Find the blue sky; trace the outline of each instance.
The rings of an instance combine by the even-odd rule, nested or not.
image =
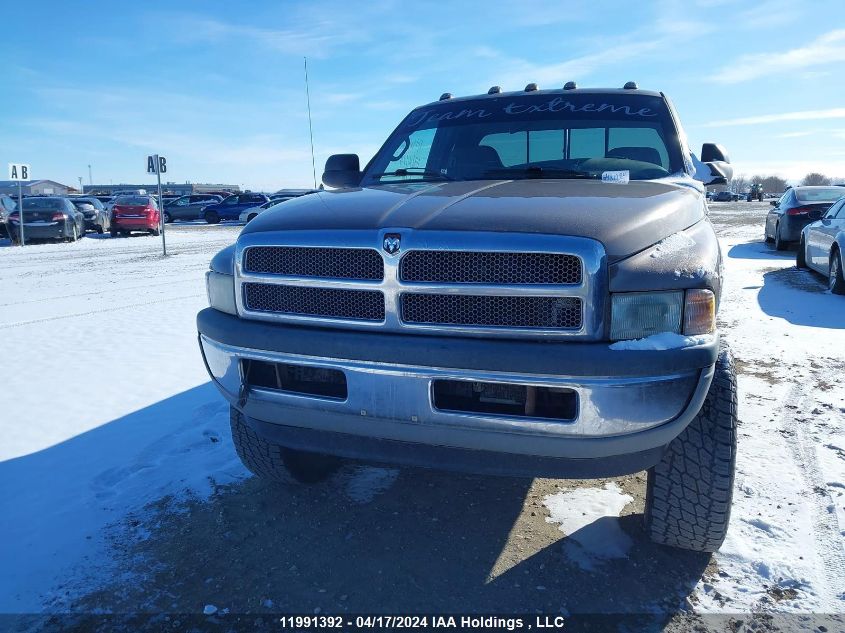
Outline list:
[[[812,170],[845,177],[845,13],[840,0],[805,2],[786,0],[696,0],[649,2],[410,2],[379,0],[368,2],[171,2],[37,2],[4,4],[0,45],[4,78],[0,110],[0,162],[29,162],[35,176],[75,185],[91,164],[95,182],[152,182],[145,172],[145,156],[156,151],[167,156],[170,181],[222,182],[269,190],[311,184],[311,162],[303,80],[303,56],[308,56],[318,178],[328,154],[354,151],[367,161],[396,124],[414,106],[434,100],[445,90],[457,95],[480,93],[496,83],[509,91],[533,81],[548,89],[575,79],[581,87],[620,86],[631,78],[646,88],[662,90],[674,100],[694,149],[703,142],[716,141],[727,146],[738,174],[775,173],[793,180]]]

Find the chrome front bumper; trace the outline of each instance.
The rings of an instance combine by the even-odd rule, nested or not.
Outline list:
[[[663,447],[681,432],[700,409],[712,380],[713,366],[657,376],[589,377],[548,375],[419,366],[357,360],[332,359],[273,351],[269,352],[219,343],[200,333],[200,346],[210,375],[226,399],[249,418],[276,425],[403,442],[542,457],[593,458],[621,455]],[[432,383],[435,379],[506,383],[571,389],[577,393],[578,407],[576,419],[567,421],[438,410],[433,404]],[[243,359],[303,365],[338,370],[346,376],[348,396],[341,400],[245,386],[241,363]],[[620,352],[619,363],[625,363],[625,352]]]

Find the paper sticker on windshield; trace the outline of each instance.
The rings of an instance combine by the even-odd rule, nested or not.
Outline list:
[[[606,171],[602,173],[602,181],[605,182],[621,184],[625,184],[629,182],[629,170],[621,170],[619,171]]]

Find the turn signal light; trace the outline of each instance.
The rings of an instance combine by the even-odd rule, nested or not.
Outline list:
[[[716,323],[715,295],[712,291],[704,289],[686,290],[685,297],[683,334],[689,336],[713,333]]]

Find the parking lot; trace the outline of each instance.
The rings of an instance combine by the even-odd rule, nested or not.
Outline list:
[[[168,224],[168,258],[162,259],[157,237],[112,239],[89,236],[76,243],[0,248],[0,326],[4,361],[3,408],[11,436],[0,448],[0,497],[4,502],[0,558],[8,565],[1,592],[4,612],[73,610],[78,613],[197,612],[210,605],[223,623],[227,614],[407,612],[639,613],[645,621],[677,630],[724,621],[728,613],[753,613],[759,627],[776,627],[768,612],[841,613],[845,583],[845,388],[844,384],[845,314],[841,297],[831,295],[821,277],[794,268],[794,252],[777,252],[761,242],[767,203],[711,203],[711,215],[721,239],[726,280],[719,320],[737,359],[741,400],[739,454],[733,514],[728,539],[716,556],[667,549],[650,543],[640,530],[646,474],[600,481],[527,480],[482,477],[350,463],[328,482],[313,486],[269,484],[250,476],[237,460],[229,434],[228,407],[208,381],[197,347],[194,316],[206,303],[203,274],[213,253],[236,239],[240,225]]]

